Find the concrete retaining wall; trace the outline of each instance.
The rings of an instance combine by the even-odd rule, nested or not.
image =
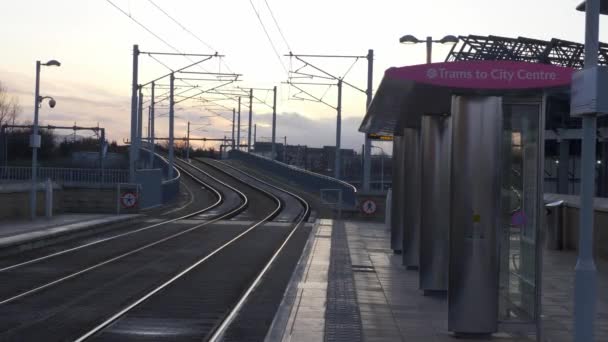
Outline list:
[[[0,219],[26,218],[30,218],[30,184],[18,183],[16,184],[4,184],[0,185]],[[44,183],[40,183],[37,194],[37,216],[45,216],[45,190]],[[53,205],[57,213],[63,212],[62,207],[63,193],[58,185],[54,184]]]
[[[116,186],[102,185],[90,185],[82,184],[62,185],[54,184],[53,197],[53,213],[102,213],[113,214],[117,212],[117,203],[119,195],[127,191],[136,191],[135,186],[122,186],[119,193]],[[0,219],[24,219],[30,217],[30,187],[29,183],[13,183],[0,185]],[[41,217],[45,216],[45,192],[44,183],[40,183],[37,195],[37,215]],[[125,208],[121,206],[120,211],[121,214],[131,214],[139,212],[139,204],[132,208]]]

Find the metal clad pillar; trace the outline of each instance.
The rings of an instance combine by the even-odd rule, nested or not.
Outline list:
[[[497,230],[501,225],[501,180],[502,108],[502,99],[498,97],[474,97],[452,96],[452,158],[450,234],[448,302],[448,330],[458,333],[492,333],[497,331],[498,293],[498,275]]]
[[[420,129],[406,128],[403,134],[404,169],[402,173],[404,193],[404,200],[399,208],[404,211],[403,228],[403,264],[410,269],[417,269],[419,265],[420,229],[420,176],[421,170],[420,147]]]
[[[403,142],[404,140],[402,136],[394,136],[393,145],[393,169],[392,180],[391,217],[391,249],[398,254],[403,251],[403,215],[404,211],[402,210],[404,203],[403,170],[404,172],[404,149]]]
[[[450,211],[450,174],[451,150],[451,116],[434,116],[423,116],[421,124],[421,189],[421,196],[420,241],[420,263],[419,288],[426,291],[447,291],[449,243]]]

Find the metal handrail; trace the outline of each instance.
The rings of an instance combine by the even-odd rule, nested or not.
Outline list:
[[[287,167],[300,172],[305,173],[332,181],[339,183],[343,185],[351,188],[356,194],[357,190],[356,187],[351,184],[339,179],[325,175],[314,172],[292,165],[287,164],[280,162],[268,157],[252,153],[247,153],[242,151],[238,151],[241,153],[245,153],[258,158],[267,160],[278,164],[282,166]]]
[[[91,184],[123,183],[128,181],[128,170],[120,169],[100,169],[78,168],[62,168],[42,167],[37,169],[37,174],[41,180],[49,178],[54,181],[66,183],[93,183]],[[0,180],[29,180],[31,177],[32,167],[10,166],[0,166]]]

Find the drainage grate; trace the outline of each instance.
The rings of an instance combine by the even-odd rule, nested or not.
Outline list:
[[[362,341],[362,333],[361,320],[354,283],[353,272],[345,229],[343,223],[337,221],[332,230],[330,260],[327,293],[327,306],[325,314],[325,341],[332,342],[353,342]]]

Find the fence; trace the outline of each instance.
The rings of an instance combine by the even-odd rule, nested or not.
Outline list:
[[[276,175],[296,184],[300,187],[309,192],[318,195],[322,189],[330,189],[341,190],[342,199],[345,206],[356,206],[356,188],[350,184],[340,180],[330,177],[312,172],[289,165],[264,157],[239,151],[234,150],[230,152],[230,157],[235,159],[240,160],[254,164],[255,166],[268,172]],[[337,191],[325,194],[326,200],[333,201],[338,201]]]
[[[44,181],[50,178],[53,182],[64,183],[104,184],[125,183],[129,181],[129,177],[128,170],[116,169],[102,169],[66,168],[55,168],[39,167],[37,170],[37,180]],[[24,181],[31,180],[33,170],[29,167],[16,167],[4,166],[0,168],[0,181],[6,182],[9,181]]]

